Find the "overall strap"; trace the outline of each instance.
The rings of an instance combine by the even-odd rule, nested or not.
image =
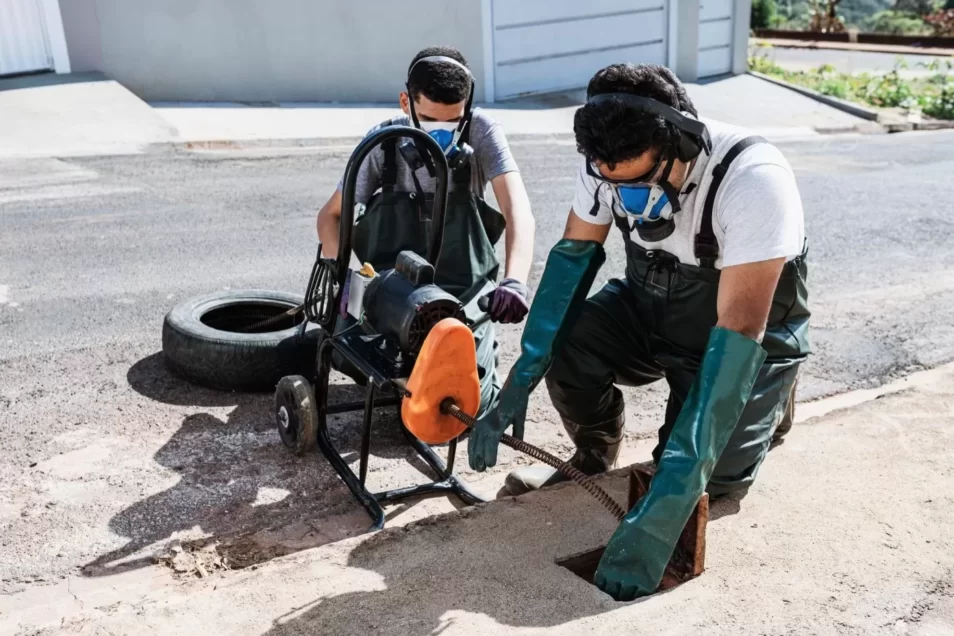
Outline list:
[[[471,183],[472,167],[468,161],[467,165],[452,171],[452,179],[454,190],[462,189],[466,192],[470,192],[471,188]],[[472,115],[458,141],[458,145],[469,144],[471,129],[474,123],[474,119]],[[470,160],[476,161],[476,154]]]
[[[466,192],[469,192],[471,188],[471,179],[472,169],[469,163],[468,164],[452,171],[452,181],[454,186],[454,190],[462,190]]]
[[[393,192],[397,181],[397,161],[396,157],[397,139],[392,139],[383,143],[384,158],[381,176],[382,192]],[[393,118],[381,123],[376,129],[394,125],[394,120]]]
[[[702,268],[714,268],[719,255],[718,243],[713,230],[712,217],[716,194],[725,176],[730,165],[743,151],[752,146],[763,143],[769,143],[762,136],[751,136],[740,141],[730,148],[721,161],[713,170],[711,183],[706,196],[703,211],[703,216],[699,233],[695,236],[694,253]]]
[[[382,189],[383,192],[393,192],[397,181],[396,139],[392,139],[387,141],[383,144],[384,158],[381,177]]]

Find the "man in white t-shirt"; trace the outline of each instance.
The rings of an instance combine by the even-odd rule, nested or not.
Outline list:
[[[512,423],[515,435],[522,436],[528,395],[544,376],[550,396],[577,451],[570,463],[590,476],[610,469],[616,461],[623,436],[624,400],[617,385],[639,386],[666,379],[671,392],[653,458],[658,468],[648,494],[630,511],[607,547],[596,576],[596,585],[620,601],[655,592],[682,528],[705,489],[714,497],[750,487],[771,445],[790,425],[797,368],[809,353],[804,219],[800,197],[790,165],[775,147],[741,129],[714,122],[701,122],[684,88],[668,68],[620,63],[599,71],[588,84],[587,103],[576,114],[574,128],[580,159],[575,197],[562,240],[552,250],[532,306],[522,340],[522,350],[493,410],[479,420],[469,439],[470,463],[478,471],[494,465],[500,436]],[[627,256],[626,276],[611,281],[590,298],[585,298],[604,257],[602,246],[614,225],[624,234]],[[506,487],[512,496],[564,479],[546,467],[528,467],[510,474]]]

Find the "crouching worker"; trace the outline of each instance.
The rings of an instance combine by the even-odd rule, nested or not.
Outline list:
[[[596,585],[620,601],[655,593],[680,534],[704,490],[715,496],[742,490],[752,484],[775,436],[784,430],[799,366],[809,353],[805,238],[802,205],[792,170],[780,152],[763,139],[717,122],[702,124],[683,86],[666,67],[620,64],[600,70],[589,84],[586,104],[575,114],[574,132],[581,157],[575,198],[562,240],[551,250],[523,335],[522,352],[502,389],[498,405],[478,421],[469,439],[470,463],[478,471],[494,464],[501,433],[513,424],[516,437],[522,435],[529,394],[544,377],[551,399],[577,449],[570,463],[590,476],[610,469],[616,462],[623,436],[625,405],[618,385],[639,386],[666,379],[670,395],[653,457],[657,469],[647,495],[627,514],[608,544],[596,574]],[[625,275],[612,280],[589,299],[586,295],[604,258],[603,245],[614,224],[623,235],[627,259]],[[506,487],[516,495],[562,479],[540,466],[511,472]]]
[[[524,184],[500,126],[481,110],[472,108],[474,81],[464,57],[454,48],[436,47],[423,50],[410,63],[405,91],[398,96],[404,114],[377,126],[402,125],[423,129],[443,147],[452,167],[442,252],[436,267],[436,284],[463,301],[468,318],[475,320],[482,316],[477,301],[487,295],[491,320],[475,330],[478,367],[481,383],[481,412],[493,402],[502,385],[496,370],[496,344],[494,323],[516,323],[522,321],[529,310],[527,280],[531,265],[535,226]],[[359,169],[355,202],[367,206],[355,223],[352,248],[359,261],[371,263],[378,271],[393,268],[399,252],[409,249],[426,258],[430,237],[430,215],[437,183],[424,166],[411,164],[402,152],[400,139],[386,142],[373,151]],[[318,213],[317,226],[324,257],[337,256],[343,182]],[[495,284],[500,269],[494,246],[506,230],[504,280]],[[335,354],[332,359],[334,366],[360,383],[365,379]],[[500,208],[500,212],[483,198],[489,182]]]

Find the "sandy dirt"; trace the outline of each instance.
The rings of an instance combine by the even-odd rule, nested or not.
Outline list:
[[[908,389],[800,423],[772,453],[749,494],[714,502],[707,537],[706,573],[668,593],[620,605],[557,564],[554,560],[602,545],[616,526],[611,517],[578,486],[566,485],[447,514],[280,558],[261,566],[180,581],[163,571],[129,573],[96,585],[89,580],[0,599],[0,632],[26,635],[147,633],[158,634],[455,634],[805,634],[938,636],[954,633],[954,428],[954,368],[948,366]],[[602,481],[620,500],[625,494],[625,477],[619,470]]]

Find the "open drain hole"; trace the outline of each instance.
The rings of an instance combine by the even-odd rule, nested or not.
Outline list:
[[[657,593],[671,589],[702,574],[704,570],[705,556],[705,535],[709,514],[709,497],[704,493],[685,526],[667,566]],[[604,546],[589,551],[557,559],[556,563],[592,585],[601,558],[605,550]],[[629,478],[629,493],[627,510],[631,510],[648,491],[655,469],[652,465],[637,464],[631,467]]]
[[[585,581],[594,585],[595,574],[601,558],[605,550],[605,546],[593,550],[556,560],[557,565],[565,568]]]

